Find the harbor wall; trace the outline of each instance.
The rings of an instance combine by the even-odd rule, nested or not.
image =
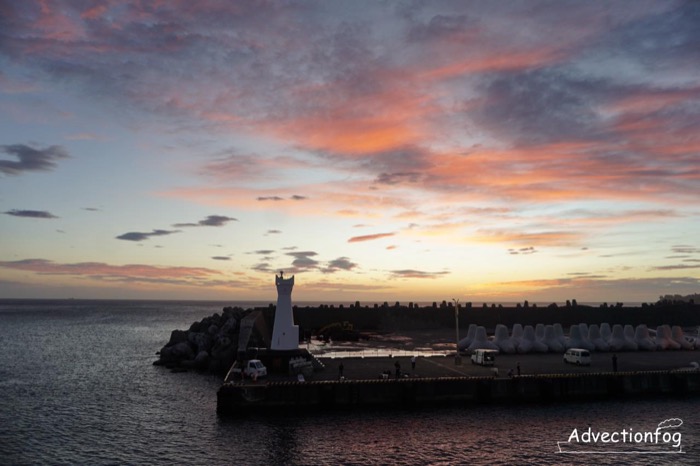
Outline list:
[[[475,404],[494,403],[562,402],[614,398],[650,397],[659,396],[694,397],[700,394],[700,371],[651,371],[647,372],[580,374],[558,374],[523,376],[508,378],[480,377],[454,377],[316,381],[300,382],[296,381],[245,383],[224,383],[217,393],[217,412],[222,415],[237,415],[259,412],[273,412],[291,410],[299,412],[351,408],[428,406],[445,404],[467,406]]]
[[[459,323],[461,328],[466,329],[471,323],[493,329],[498,323],[510,326],[515,323],[523,325],[549,324],[560,323],[566,328],[571,325],[580,323],[599,324],[605,322],[611,325],[634,325],[644,324],[652,328],[664,324],[691,327],[700,325],[700,303],[646,305],[641,307],[601,306],[596,307],[581,305],[572,306],[508,307],[492,305],[485,307],[474,304],[473,306],[462,305],[459,314]],[[294,305],[294,319],[302,331],[310,333],[328,324],[345,321],[352,323],[356,330],[387,330],[394,331],[434,328],[455,328],[455,310],[451,302],[421,307],[396,303],[392,304],[367,306],[360,305],[340,306],[298,307]],[[274,320],[274,305],[267,308],[261,308],[268,323]]]

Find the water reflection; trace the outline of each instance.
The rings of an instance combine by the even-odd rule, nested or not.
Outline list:
[[[599,465],[628,464],[629,459],[610,456],[586,458],[557,454],[557,441],[567,438],[573,428],[589,425],[602,429],[645,428],[651,418],[662,416],[681,416],[694,406],[693,401],[633,401],[623,404],[610,402],[557,405],[485,406],[467,408],[394,410],[316,412],[298,416],[264,416],[222,421],[223,430],[248,442],[239,449],[237,457],[248,464],[543,464],[589,464],[593,462]],[[700,438],[700,422],[689,419],[683,428],[685,456],[672,458],[634,457],[634,464],[658,464],[668,460],[698,464],[700,457],[694,449]]]

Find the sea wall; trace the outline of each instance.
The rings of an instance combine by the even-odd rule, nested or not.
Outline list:
[[[404,407],[449,404],[464,406],[487,403],[561,402],[597,399],[665,396],[692,397],[700,395],[700,371],[651,371],[644,372],[581,374],[556,374],[505,378],[483,377],[458,377],[356,380],[331,381],[248,383],[225,383],[219,390],[217,396],[217,411],[223,415],[239,415],[249,413],[291,410],[299,412],[336,409],[386,407]]]
[[[459,315],[460,327],[466,329],[471,323],[492,329],[498,324],[511,325],[516,322],[525,325],[548,324],[559,323],[565,326],[581,323],[595,323],[606,322],[610,324],[633,325],[645,324],[651,328],[664,324],[688,327],[700,325],[700,306],[693,303],[659,304],[626,307],[620,304],[597,306],[576,305],[562,306],[553,305],[543,306],[524,305],[517,307],[507,307],[489,304],[485,306],[467,303],[461,305]],[[359,303],[347,306],[294,306],[294,319],[303,331],[310,334],[315,330],[334,322],[348,321],[352,323],[356,330],[379,330],[394,331],[434,328],[455,328],[455,310],[452,302],[435,303],[429,306],[418,306],[411,303],[400,303],[366,306]],[[274,315],[274,305],[261,309],[266,315],[266,320],[271,322]]]

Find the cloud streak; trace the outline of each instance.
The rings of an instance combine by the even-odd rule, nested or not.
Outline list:
[[[196,267],[164,267],[141,264],[113,265],[100,262],[60,263],[44,259],[27,259],[16,261],[0,261],[0,267],[10,269],[33,272],[42,275],[64,275],[89,278],[96,280],[116,282],[178,284],[190,284],[206,285],[208,281],[221,276],[221,272],[211,269]]]
[[[0,159],[0,172],[9,175],[18,175],[32,171],[49,171],[56,168],[58,160],[64,159],[69,157],[68,153],[63,147],[54,145],[44,148],[37,148],[22,144],[16,144],[12,145],[0,145],[0,152],[16,158],[16,160],[10,160]]]
[[[12,209],[12,210],[4,212],[5,214],[17,217],[31,218],[40,219],[53,219],[60,218],[47,211],[26,210]]]
[[[115,238],[121,240],[138,242],[147,240],[152,237],[163,236],[174,234],[181,232],[178,230],[166,230],[156,229],[150,232],[128,232],[118,236]]]
[[[196,223],[181,223],[173,224],[173,227],[179,228],[184,227],[188,227],[209,226],[218,227],[225,226],[229,222],[234,221],[238,221],[238,219],[232,217],[217,215],[210,215]]]
[[[434,272],[424,271],[412,269],[402,269],[398,270],[392,270],[388,272],[395,278],[412,279],[434,279],[451,274],[447,271]]]
[[[353,243],[371,241],[388,237],[394,236],[396,233],[378,233],[376,234],[364,235],[352,237],[348,240],[349,243]]]

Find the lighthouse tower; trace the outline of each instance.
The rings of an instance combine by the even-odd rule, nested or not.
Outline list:
[[[274,322],[273,333],[271,344],[271,350],[294,350],[298,349],[299,339],[299,330],[298,326],[294,325],[291,297],[292,290],[294,283],[294,276],[288,279],[283,279],[283,271],[279,276],[275,276],[276,285],[278,296]]]

